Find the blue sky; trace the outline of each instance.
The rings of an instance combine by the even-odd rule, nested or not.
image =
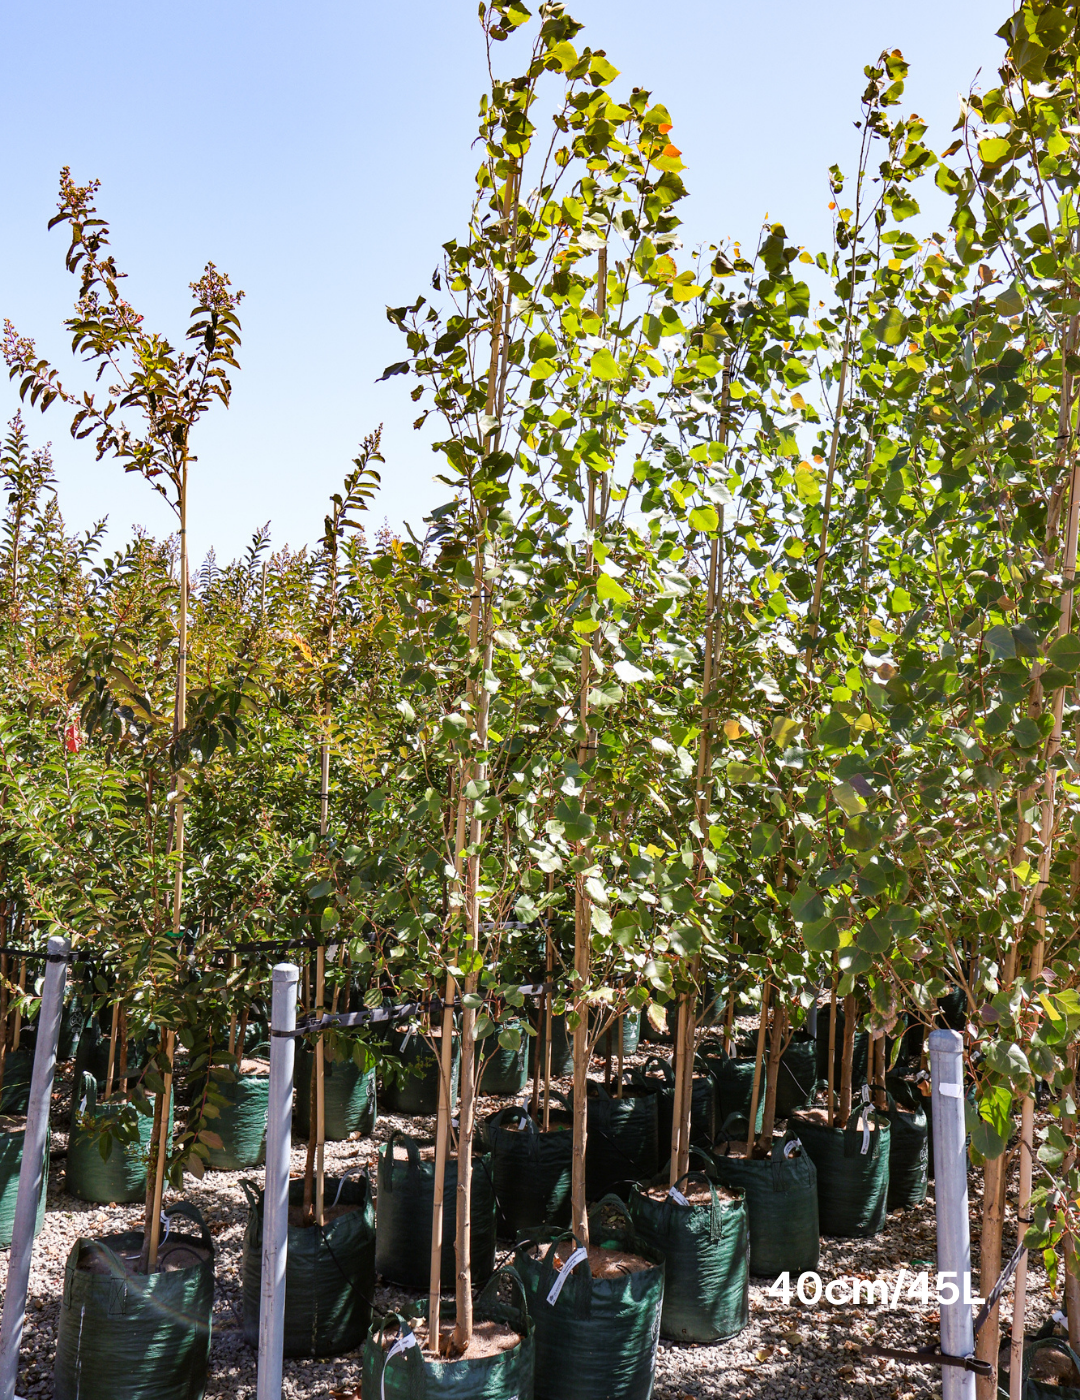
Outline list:
[[[129,277],[126,293],[150,325],[178,339],[189,311],[188,284],[211,258],[245,291],[242,366],[230,412],[215,412],[200,432],[192,491],[191,545],[195,562],[213,545],[221,561],[242,551],[255,527],[270,519],[274,545],[310,543],[362,435],[382,421],[387,462],[374,521],[418,521],[444,494],[427,440],[412,431],[413,408],[404,379],[374,382],[401,349],[383,310],[426,290],[442,242],[463,230],[477,158],[470,150],[486,69],[475,0],[422,0],[378,7],[367,1],[187,0],[180,6],[116,0],[39,0],[3,8],[5,138],[0,154],[5,217],[0,222],[0,308],[75,384],[81,381],[61,327],[76,287],[63,268],[64,234],[47,232],[60,167],[103,181],[99,205],[113,225],[113,250]],[[766,213],[812,250],[829,244],[827,168],[852,166],[863,66],[886,47],[899,47],[912,65],[906,106],[928,120],[935,149],[948,145],[960,90],[993,83],[1003,47],[993,33],[1009,12],[1009,0],[910,0],[902,7],[875,0],[666,0],[570,0],[567,9],[587,25],[581,43],[604,49],[629,84],[648,87],[671,110],[692,198],[684,205],[685,243],[754,238]],[[138,522],[158,534],[172,529],[170,513],[145,484],[69,439],[61,408],[26,414],[34,442],[52,439],[65,517],[77,529],[107,515],[116,543]],[[18,403],[14,385],[0,383],[0,410],[6,422]]]

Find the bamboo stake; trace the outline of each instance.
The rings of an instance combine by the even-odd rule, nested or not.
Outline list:
[[[243,1060],[251,1007],[250,1003],[246,1003],[241,1016],[234,1054],[237,1071],[240,1071]]]
[[[746,1147],[746,1160],[752,1159],[756,1138],[756,1121],[760,1090],[760,1080],[768,1018],[768,1012],[771,989],[771,979],[767,978],[763,986],[761,1008],[753,1076],[748,1135]]]
[[[1066,1313],[1068,1325],[1069,1343],[1075,1353],[1080,1354],[1080,1252],[1080,1240],[1074,1232],[1066,1235],[1064,1252]],[[1077,1116],[1071,1113],[1063,1125],[1066,1138],[1073,1145],[1065,1163],[1067,1170],[1075,1170],[1078,1156],[1077,1139]],[[1075,1099],[1077,1062],[1080,1057],[1080,1048],[1074,1043],[1067,1052],[1067,1064],[1073,1074],[1072,1092]]]
[[[325,1225],[324,1200],[325,1181],[324,1174],[325,1125],[325,1042],[324,1035],[321,1031],[316,1038],[315,1051],[315,1110],[313,1128],[315,1139],[315,1193],[314,1208],[316,1221],[320,1228]],[[325,945],[320,945],[316,951],[316,1014],[320,1021],[325,1011]]]
[[[237,1019],[235,1009],[233,1007],[230,1017],[230,1025],[228,1043],[228,1051],[230,1056],[234,1056],[235,1052],[235,1035]],[[234,952],[230,952],[228,963],[230,973],[235,971],[237,964],[237,954]]]
[[[3,1089],[5,1066],[8,1047],[8,1007],[9,997],[8,974],[8,954],[0,954],[0,1094]]]
[[[166,1033],[165,1055],[168,1068],[163,1076],[163,1091],[160,1096],[162,1103],[159,1132],[157,1143],[157,1160],[153,1180],[152,1212],[148,1239],[147,1272],[151,1273],[156,1269],[160,1231],[160,1223],[165,1164],[168,1156],[169,1140],[169,1108],[172,1086],[172,1068],[175,1043],[175,1032],[169,1029]]]
[[[1034,1099],[1029,1095],[1023,1099],[1019,1151],[1019,1178],[1017,1220],[1017,1244],[1023,1243],[1028,1229],[1034,1149]],[[1010,1400],[1022,1400],[1024,1386],[1023,1377],[1023,1358],[1027,1287],[1027,1270],[1028,1256],[1026,1252],[1021,1258],[1015,1274],[1012,1327],[1010,1347]]]
[[[123,1086],[122,1093],[126,1096],[128,1092],[128,1028],[126,1008],[121,1008],[120,1017],[119,1079],[119,1083]]]
[[[544,1133],[550,1131],[550,1112],[553,1017],[553,999],[548,994],[545,1005],[544,1082],[543,1128]],[[551,982],[554,966],[554,952],[549,923],[547,927],[546,946],[546,964],[548,981]]]
[[[624,1095],[623,1086],[624,1064],[624,1020],[621,1016],[618,1021],[617,1036],[617,1077],[615,1099],[622,1099]]]
[[[429,1347],[433,1355],[439,1355],[441,1297],[441,1267],[445,1193],[445,1171],[448,1154],[452,1110],[451,1097],[453,1057],[453,1013],[457,993],[455,979],[448,974],[446,984],[441,1027],[439,1091],[436,1125],[436,1145],[434,1175],[432,1230],[429,1279],[428,1333]]]
[[[678,1003],[677,1022],[673,1050],[675,1076],[673,1100],[672,1125],[670,1143],[669,1186],[674,1186],[680,1175],[679,1169],[682,1141],[682,1114],[684,1099],[684,1086],[686,1059],[685,1046],[687,1009],[685,996],[681,996]]]
[[[12,1051],[16,1052],[20,1049],[22,1026],[22,1003],[21,999],[25,994],[27,965],[25,958],[19,960],[18,990],[20,994],[20,998],[16,1005],[14,1016],[14,1024],[12,1042]]]
[[[120,1004],[117,1000],[113,1006],[112,1012],[110,1038],[104,1099],[107,1100],[111,1098],[113,1086],[117,1050]]]

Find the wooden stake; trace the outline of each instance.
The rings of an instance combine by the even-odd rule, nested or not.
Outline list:
[[[752,1159],[756,1138],[756,1121],[760,1090],[760,1081],[768,1018],[768,1012],[771,989],[771,979],[766,979],[763,989],[753,1077],[750,1110],[750,1117],[746,1150],[746,1160]]]
[[[1005,1153],[985,1162],[983,1170],[984,1188],[980,1245],[980,1295],[987,1297],[1000,1275],[1002,1260],[1002,1235],[1004,1216]],[[976,1338],[976,1357],[989,1363],[993,1368],[992,1378],[976,1377],[977,1400],[998,1400],[999,1304],[997,1302]]]
[[[8,954],[0,954],[0,1094],[3,1089],[5,1065],[8,1048],[8,1008],[9,998],[8,975]]]
[[[172,1070],[176,1033],[169,1029],[166,1034],[165,1054],[168,1067],[163,1076],[163,1091],[160,1096],[162,1105],[159,1132],[156,1144],[157,1157],[153,1179],[152,1207],[148,1241],[145,1247],[147,1256],[146,1273],[152,1273],[156,1270],[160,1230],[160,1221],[165,1169],[169,1150],[169,1106],[171,1098]]]
[[[313,1126],[315,1149],[315,1218],[320,1228],[325,1225],[324,1210],[325,1087],[325,1035],[320,1031],[315,1042],[315,1112]],[[321,1019],[325,1010],[325,946],[320,945],[316,951],[316,1016]]]
[[[455,978],[447,975],[441,1026],[439,1093],[436,1124],[436,1141],[429,1285],[428,1327],[429,1345],[432,1355],[438,1356],[440,1336],[442,1239],[444,1224],[445,1172],[449,1149],[452,1109],[451,1093],[453,1058],[453,1011],[457,993]]]
[[[121,1092],[126,1096],[128,1092],[128,1079],[129,1075],[128,1062],[128,1028],[126,1008],[121,1008],[120,1017],[119,1066],[119,1081],[122,1086]]]
[[[622,1099],[624,1095],[623,1081],[624,1071],[624,1020],[621,1016],[618,1021],[617,1036],[617,1077],[615,1099]]]
[[[544,1084],[543,1129],[545,1133],[550,1131],[550,1115],[553,1015],[553,999],[549,994],[546,999],[545,1010],[544,1066],[543,1071]],[[554,950],[550,932],[550,925],[548,925],[546,940],[546,962],[548,982],[552,978],[554,966]]]
[[[788,1018],[786,1005],[778,999],[774,1006],[766,1076],[766,1091],[761,1140],[767,1149],[771,1148],[775,1118],[779,1071],[784,1039]]]
[[[673,1048],[674,1070],[675,1075],[672,1110],[672,1125],[670,1143],[669,1186],[674,1186],[680,1175],[679,1169],[682,1141],[682,1123],[687,1056],[685,1052],[687,1007],[685,995],[679,997],[676,1029]]]
[[[12,1041],[12,1049],[14,1053],[20,1049],[22,1024],[21,998],[25,994],[27,965],[25,958],[19,960],[19,966],[18,987],[20,995],[20,999],[16,1004],[14,1016],[14,1025]]]

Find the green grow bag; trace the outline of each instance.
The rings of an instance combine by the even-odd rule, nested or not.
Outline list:
[[[526,1037],[524,1033],[517,1049],[507,1049],[499,1044],[496,1036],[487,1037],[476,1045],[475,1054],[478,1072],[477,1093],[481,1095],[508,1096],[520,1094],[528,1082]]]
[[[791,1040],[781,1056],[777,1081],[776,1118],[786,1119],[794,1113],[809,1106],[812,1102],[818,1087],[817,1058],[817,1044],[805,1031],[795,1031]]]
[[[5,1057],[3,1087],[0,1097],[0,1115],[26,1116],[29,1104],[29,1094],[33,1068],[34,1046],[32,1038],[27,1044],[25,1029],[18,1051],[9,1051]]]
[[[434,1196],[434,1161],[421,1161],[421,1149],[434,1147],[432,1142],[419,1142],[404,1132],[394,1131],[378,1159],[378,1205],[376,1235],[376,1269],[384,1278],[405,1288],[426,1291],[429,1283],[432,1216]],[[473,1277],[479,1285],[494,1271],[496,1243],[496,1209],[489,1155],[473,1160],[471,1196],[471,1254]],[[456,1217],[457,1161],[449,1157],[445,1166],[443,1219],[442,1286],[452,1288],[456,1275],[454,1248]],[[395,1143],[400,1140],[408,1155],[405,1162],[394,1159]]]
[[[440,1066],[426,1040],[417,1033],[392,1032],[389,1041],[389,1053],[398,1059],[408,1072],[401,1082],[383,1081],[382,1098],[387,1111],[408,1116],[421,1116],[435,1114],[438,1109]],[[460,1064],[460,1043],[455,1035],[452,1059],[451,1084],[451,1102],[456,1098]]]
[[[816,1056],[817,1076],[820,1082],[827,1083],[828,1065],[829,1028],[831,1007],[827,1005],[819,1009],[817,1021]],[[869,1037],[866,1031],[857,1031],[854,1040],[852,1083],[856,1087],[866,1080],[868,1063]],[[843,1008],[838,1005],[834,1066],[834,1088],[839,1094],[842,1066],[844,1017]]]
[[[1025,1338],[1022,1363],[1022,1400],[1080,1400],[1080,1359],[1064,1338],[1050,1337]],[[1062,1384],[1059,1377],[1057,1382],[1041,1379],[1031,1373],[1037,1368],[1040,1353],[1055,1353],[1071,1363],[1078,1380],[1078,1384]],[[998,1393],[1002,1400],[1009,1400],[1008,1371],[1004,1371],[1004,1383],[999,1382]]]
[[[770,1159],[757,1160],[728,1155],[729,1142],[715,1144],[711,1169],[722,1186],[745,1190],[749,1225],[749,1269],[754,1276],[773,1277],[788,1271],[793,1277],[817,1270],[820,1256],[820,1239],[817,1172],[814,1163],[795,1137],[787,1142],[774,1138]]]
[[[552,1015],[552,1055],[551,1072],[552,1078],[566,1078],[573,1073],[573,1057],[572,1034],[567,1027],[565,1015]],[[536,1035],[529,1038],[529,1073],[536,1074],[538,1065],[542,1074],[544,1065],[544,1050],[546,1031],[546,1017],[540,1015]]]
[[[131,1272],[142,1251],[142,1232],[124,1232],[95,1240],[82,1237],[75,1242],[67,1260],[57,1336],[54,1375],[54,1400],[202,1400],[207,1379],[214,1283],[214,1245],[198,1210],[184,1201],[165,1208],[171,1226],[159,1249],[159,1270],[150,1276]],[[178,1233],[173,1227],[183,1217],[194,1222],[200,1229],[199,1239]]]
[[[229,1171],[244,1170],[264,1162],[268,1109],[269,1075],[245,1073],[230,1081],[214,1081],[214,1092],[226,1101],[219,1106],[219,1116],[210,1121],[210,1128],[222,1141],[222,1148],[209,1147],[208,1165],[213,1169]]]
[[[917,1205],[926,1198],[928,1179],[928,1116],[919,1102],[915,1104],[913,1110],[905,1111],[889,1093],[887,1115],[890,1125],[889,1180],[887,1199],[887,1210]]]
[[[97,1102],[97,1085],[92,1073],[83,1075],[83,1100],[73,1113],[66,1163],[66,1191],[80,1199],[98,1203],[129,1203],[145,1199],[147,1183],[147,1165],[153,1127],[152,1113],[143,1113],[133,1104],[118,1100]],[[107,1124],[110,1130],[111,1146],[106,1157],[102,1157],[102,1130]],[[173,1123],[172,1104],[170,1100],[169,1115],[169,1133],[171,1138]]]
[[[491,1279],[474,1305],[474,1321],[499,1321],[518,1331],[521,1339],[516,1347],[488,1357],[438,1361],[421,1352],[419,1345],[408,1341],[414,1335],[407,1319],[393,1312],[372,1327],[364,1347],[362,1366],[362,1393],[385,1400],[500,1400],[530,1400],[533,1395],[535,1356],[534,1327],[528,1312],[519,1276],[512,1269],[502,1269]],[[386,1331],[396,1321],[399,1336],[392,1346],[387,1347]],[[510,1304],[499,1298],[499,1290],[509,1285],[516,1295]],[[445,1307],[441,1315],[448,1321],[455,1315],[452,1307]]]
[[[324,1061],[324,1123],[326,1140],[343,1141],[355,1133],[370,1137],[376,1122],[376,1088],[375,1069],[371,1066],[362,1069],[353,1059],[332,1059],[327,1052]],[[314,1049],[305,1045],[296,1055],[295,1070],[296,1095],[294,1115],[294,1131],[305,1140],[310,1136],[312,1082],[316,1057]]]
[[[637,1092],[656,1094],[657,1104],[658,1159],[661,1163],[669,1158],[673,1126],[674,1106],[675,1072],[669,1062],[656,1056],[650,1056],[642,1067],[631,1069],[629,1077]],[[692,1078],[690,1132],[691,1140],[711,1144],[720,1126],[717,1114],[718,1095],[715,1080],[706,1068],[705,1073],[695,1073]]]
[[[733,1058],[728,1055],[720,1041],[710,1040],[702,1043],[696,1062],[704,1067],[714,1080],[717,1092],[716,1119],[721,1126],[734,1116],[748,1120],[752,1098],[754,1059]],[[764,1102],[764,1085],[762,1081],[759,1090],[756,1128],[759,1132],[763,1124]]]
[[[639,1012],[626,1011],[614,1019],[608,1029],[600,1035],[595,1048],[595,1053],[606,1056],[609,1052],[613,1058],[618,1056],[618,1029],[621,1021],[623,1028],[623,1050],[624,1056],[635,1054],[639,1047],[641,1036],[641,1017]],[[592,1020],[592,1028],[594,1032],[598,1026],[603,1024],[603,1019],[594,1014]]]
[[[669,1045],[673,1044],[677,1031],[678,1005],[672,1002],[667,1009],[665,1020],[666,1029],[662,1032],[658,1031],[647,1015],[641,1023],[640,1036],[642,1041],[656,1044]]]
[[[84,1073],[91,1072],[97,1081],[99,1093],[104,1091],[107,1079],[110,1038],[110,1031],[103,1030],[98,1018],[94,1017],[88,1020],[79,1039],[75,1055],[74,1082],[79,1084]],[[145,1041],[130,1039],[128,1043],[127,1058],[128,1078],[136,1078],[145,1067],[148,1059],[148,1047]],[[114,1090],[122,1091],[124,1086],[120,1082],[120,1048],[118,1042],[114,1067]]]
[[[284,1337],[285,1357],[337,1356],[353,1350],[361,1344],[371,1320],[375,1283],[375,1217],[370,1184],[366,1173],[360,1176],[326,1177],[323,1181],[328,1220],[323,1228],[293,1223],[303,1205],[304,1180],[289,1182],[290,1219],[287,1244]],[[243,1246],[242,1269],[244,1339],[254,1348],[258,1345],[262,1261],[263,1193],[242,1181],[250,1208]],[[344,1213],[335,1215],[334,1206],[353,1207]]]
[[[599,1083],[588,1080],[587,1099],[586,1193],[588,1200],[596,1201],[640,1179],[648,1179],[656,1175],[659,1166],[657,1097],[654,1092],[638,1092],[628,1085],[622,1099],[616,1099]]]
[[[0,1118],[0,1247],[8,1247],[11,1243],[25,1135],[25,1120],[19,1121],[8,1118]],[[44,1218],[47,1191],[49,1164],[48,1135],[34,1233],[36,1237],[41,1231]]]
[[[607,1196],[589,1218],[590,1238],[594,1247],[624,1250],[644,1258],[652,1267],[607,1278],[594,1278],[586,1256],[569,1271],[564,1266],[572,1256],[566,1245],[580,1246],[572,1234],[546,1232],[540,1243],[551,1242],[541,1258],[529,1241],[518,1246],[513,1266],[522,1278],[535,1330],[536,1352],[535,1400],[649,1400],[652,1391],[664,1293],[664,1257],[639,1238],[621,1200]],[[561,1242],[563,1269],[554,1271],[554,1253]],[[624,1220],[618,1227],[604,1222],[615,1210]]]
[[[863,1103],[854,1109],[845,1128],[833,1127],[797,1115],[789,1120],[787,1140],[798,1138],[816,1166],[820,1227],[823,1235],[845,1238],[865,1238],[881,1232],[885,1224],[889,1179],[890,1125],[887,1117]],[[874,1129],[864,1133],[862,1125],[865,1120],[874,1123]]]
[[[662,1336],[685,1342],[709,1343],[731,1339],[747,1326],[749,1318],[749,1258],[747,1208],[743,1192],[735,1202],[721,1202],[713,1184],[704,1173],[692,1171],[675,1183],[676,1190],[692,1183],[703,1183],[709,1188],[709,1202],[684,1203],[669,1193],[659,1202],[638,1187],[631,1191],[629,1209],[638,1237],[665,1258],[665,1272],[661,1329]]]
[[[499,1236],[516,1240],[529,1232],[551,1226],[563,1226],[569,1222],[572,1163],[572,1117],[568,1112],[552,1110],[550,1116],[551,1130],[545,1134],[527,1111],[518,1106],[511,1106],[491,1115],[484,1126],[491,1154],[493,1186],[497,1204],[497,1228]]]

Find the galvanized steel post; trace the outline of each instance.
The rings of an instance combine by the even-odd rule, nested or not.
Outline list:
[[[271,1028],[269,1099],[265,1166],[257,1392],[257,1400],[281,1400],[282,1384],[286,1264],[287,1256],[292,1103],[294,1066],[297,986],[299,979],[299,967],[287,963],[274,966]]]
[[[965,1108],[963,1080],[963,1036],[955,1030],[940,1029],[932,1031],[928,1037],[932,1090],[934,1177],[936,1206],[941,1350],[944,1355],[967,1357],[974,1355]],[[943,1400],[975,1400],[975,1373],[947,1365],[942,1368]]]

